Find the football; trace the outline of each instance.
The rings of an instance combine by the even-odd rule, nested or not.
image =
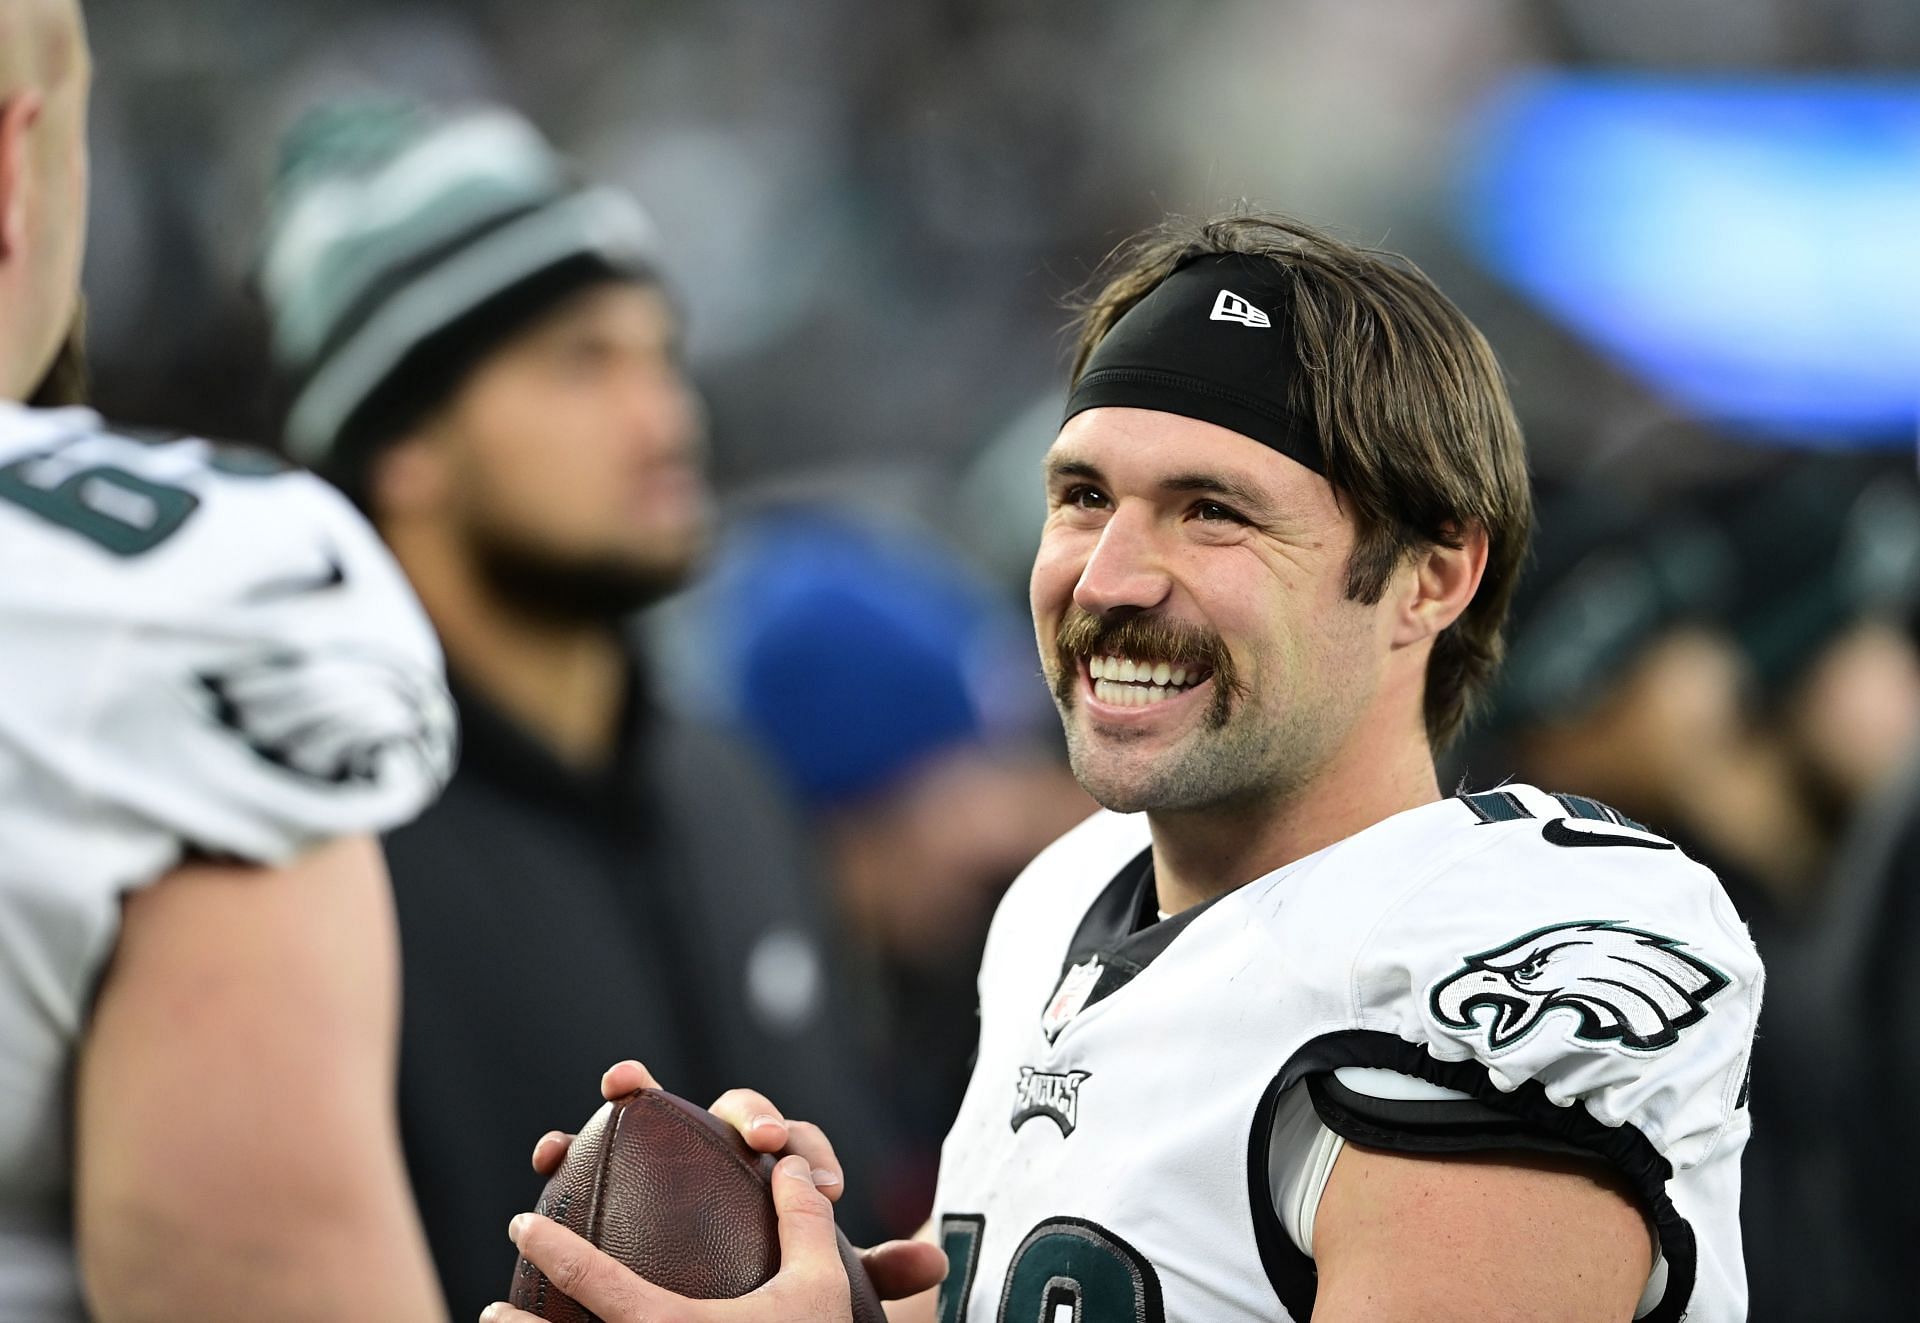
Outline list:
[[[733,1129],[707,1111],[661,1090],[642,1089],[605,1104],[581,1130],[539,1199],[536,1211],[562,1224],[653,1283],[692,1299],[736,1298],[758,1288],[774,1275],[780,1262],[777,1222],[769,1184],[776,1157],[753,1151]],[[513,1305],[555,1323],[597,1323],[596,1316],[560,1292],[539,1269],[521,1257],[516,1264],[509,1297]],[[850,1280],[853,1323],[886,1323],[879,1298],[848,1240],[839,1235],[840,1252]]]

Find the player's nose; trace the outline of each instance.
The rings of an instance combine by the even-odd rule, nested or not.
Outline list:
[[[1149,609],[1161,605],[1169,595],[1172,581],[1153,537],[1151,523],[1144,515],[1121,509],[1108,520],[1074,587],[1074,602],[1093,615]]]
[[[651,462],[697,463],[703,450],[705,414],[703,402],[690,383],[675,371],[658,370],[627,373],[620,399],[626,435],[632,448]]]

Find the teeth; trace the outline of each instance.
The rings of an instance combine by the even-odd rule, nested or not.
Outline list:
[[[1103,678],[1094,680],[1093,689],[1095,697],[1103,703],[1124,707],[1152,705],[1169,699],[1184,691],[1171,687],[1109,680]]]
[[[1203,678],[1201,668],[1191,668],[1166,662],[1138,662],[1129,658],[1109,655],[1089,657],[1087,665],[1095,696],[1102,702],[1118,706],[1145,706],[1160,702],[1184,692],[1190,679],[1196,684]]]

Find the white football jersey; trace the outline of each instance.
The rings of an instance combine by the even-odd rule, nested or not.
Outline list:
[[[0,402],[0,995],[0,1320],[82,1318],[71,1246],[70,1073],[98,981],[116,943],[122,894],[152,884],[189,853],[276,864],[335,836],[378,831],[412,817],[450,774],[454,721],[435,638],[396,566],[352,506],[324,483],[258,455],[193,440],[151,445],[113,434],[87,409],[35,410]]]
[[[1326,1175],[1325,1126],[1373,1146],[1428,1152],[1527,1147],[1592,1155],[1615,1166],[1636,1189],[1659,1234],[1660,1256],[1639,1316],[1721,1323],[1746,1317],[1738,1217],[1739,1161],[1750,1128],[1743,1090],[1762,988],[1762,968],[1744,927],[1710,871],[1591,800],[1511,786],[1408,810],[1199,907],[1154,923],[1150,839],[1143,817],[1100,814],[1049,847],[1015,883],[998,910],[981,968],[979,1059],[941,1163],[935,1218],[952,1266],[938,1306],[941,1323],[1146,1323],[1310,1318],[1315,1288],[1310,1232],[1275,1204]],[[1384,1074],[1412,1086],[1401,1096],[1453,1098],[1397,1120],[1343,1112],[1339,1082]],[[1320,1121],[1297,1124],[1307,1095]]]

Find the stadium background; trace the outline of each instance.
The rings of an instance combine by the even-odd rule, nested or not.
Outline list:
[[[1122,237],[1168,212],[1207,213],[1246,199],[1412,255],[1485,328],[1509,373],[1547,502],[1538,577],[1519,630],[1590,644],[1578,659],[1546,660],[1459,762],[1481,783],[1525,770],[1525,727],[1648,701],[1612,690],[1676,628],[1711,634],[1738,665],[1667,673],[1719,688],[1667,701],[1728,705],[1747,759],[1780,775],[1683,839],[1768,840],[1780,802],[1813,801],[1787,863],[1753,883],[1779,1041],[1851,1035],[1823,978],[1849,940],[1834,912],[1877,864],[1863,838],[1901,818],[1920,681],[1908,623],[1920,584],[1920,500],[1912,479],[1920,374],[1920,7],[1898,0],[1068,0],[1038,6],[1000,0],[394,3],[389,0],[88,0],[97,65],[89,335],[98,405],[127,422],[267,440],[274,424],[263,324],[250,282],[277,136],[312,103],[342,94],[389,90],[436,101],[504,100],[525,112],[592,175],[631,187],[654,215],[690,319],[692,365],[712,410],[715,482],[738,510],[775,496],[853,503],[966,566],[1014,623],[1040,508],[1034,461],[1053,431],[1065,355],[1063,301]],[[1795,1209],[1836,1194],[1847,1160],[1802,1139],[1824,1116],[1808,1097],[1771,1125],[1760,1079],[1758,1143],[1796,1156],[1755,1186]],[[1775,1276],[1800,1243],[1790,1231],[1755,1225],[1757,1317],[1810,1317]],[[1868,670],[1843,670],[1825,704],[1805,689],[1827,647],[1869,621],[1881,626]],[[1636,614],[1579,589],[1601,550],[1658,601]],[[1820,765],[1823,740],[1841,763],[1871,733],[1876,753],[1847,780]],[[689,705],[725,710],[694,662],[682,687]],[[914,722],[912,694],[886,704],[886,721]],[[1624,726],[1665,721],[1655,700]]]
[[[1473,181],[1500,129],[1501,99],[1532,74],[1631,75],[1677,87],[1804,86],[1844,79],[1895,90],[1920,59],[1920,13],[1898,0],[1714,0],[1674,7],[1653,0],[1057,3],[625,3],[579,0],[553,5],[94,0],[88,6],[102,75],[94,107],[98,189],[88,283],[103,404],[231,436],[262,431],[260,347],[245,291],[276,137],[303,107],[333,94],[378,87],[438,99],[500,98],[520,107],[592,172],[632,186],[656,216],[691,305],[694,359],[718,417],[720,479],[730,484],[840,461],[958,464],[1059,380],[1059,300],[1120,237],[1168,212],[1204,213],[1244,197],[1409,253],[1486,327],[1515,381],[1540,473],[1554,477],[1606,463],[1638,470],[1707,467],[1706,448],[1655,442],[1677,413],[1655,388],[1585,354],[1583,342],[1529,302],[1478,236],[1515,199]],[[1732,170],[1657,259],[1670,272],[1753,235],[1780,236],[1778,209],[1821,200],[1769,195]],[[1801,233],[1802,251],[1770,254],[1791,265],[1823,250],[1831,279],[1848,276],[1832,235]],[[1888,244],[1916,214],[1912,181],[1882,193]],[[1836,164],[1810,160],[1806,191],[1835,187]],[[1920,276],[1882,269],[1880,282],[1910,293]],[[1910,83],[1904,149],[1915,150]],[[1658,161],[1661,143],[1640,141],[1642,161]]]

